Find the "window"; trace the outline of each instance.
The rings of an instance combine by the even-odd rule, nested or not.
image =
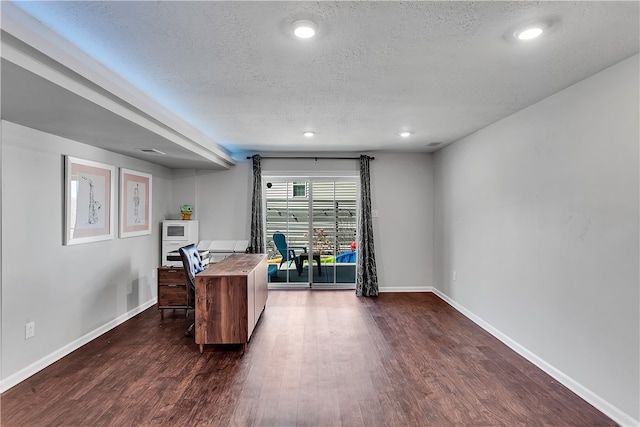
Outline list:
[[[292,192],[293,197],[307,197],[307,183],[305,182],[293,182],[293,194]]]

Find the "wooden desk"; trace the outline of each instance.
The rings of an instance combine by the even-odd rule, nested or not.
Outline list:
[[[208,269],[196,275],[196,299],[195,342],[199,344],[201,354],[205,344],[243,344],[243,352],[266,304],[267,296],[267,256],[263,254],[234,254],[216,264],[210,265]]]

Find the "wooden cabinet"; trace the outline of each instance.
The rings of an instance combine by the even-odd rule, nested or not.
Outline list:
[[[158,267],[157,273],[158,283],[158,288],[157,292],[158,298],[158,308],[161,313],[163,319],[165,309],[184,309],[188,308],[188,304],[186,284],[186,276],[182,267],[164,267]]]
[[[196,276],[196,307],[195,340],[199,347],[202,354],[204,344],[243,344],[243,351],[265,306],[267,298],[267,257],[263,254],[235,254],[211,266]]]

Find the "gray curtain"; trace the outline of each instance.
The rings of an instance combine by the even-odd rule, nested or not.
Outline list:
[[[263,225],[262,187],[260,155],[256,155],[252,156],[253,166],[253,191],[252,202],[251,225],[251,236],[249,248],[249,252],[254,253],[265,253]]]
[[[359,208],[359,222],[357,242],[357,269],[356,292],[356,296],[378,296],[378,283],[375,256],[373,231],[371,209],[371,201],[370,178],[369,165],[370,157],[361,154],[360,159],[360,172],[361,198]]]

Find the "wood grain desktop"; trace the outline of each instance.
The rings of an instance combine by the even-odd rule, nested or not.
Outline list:
[[[268,305],[255,329],[248,351],[242,356],[237,345],[208,346],[202,355],[191,337],[184,337],[184,331],[191,322],[183,313],[167,311],[164,321],[152,307],[36,374],[1,395],[1,425],[6,426],[320,426],[324,427],[343,426],[614,426],[614,422],[431,293],[383,293],[377,298],[357,298],[352,291],[302,291],[269,291]]]

